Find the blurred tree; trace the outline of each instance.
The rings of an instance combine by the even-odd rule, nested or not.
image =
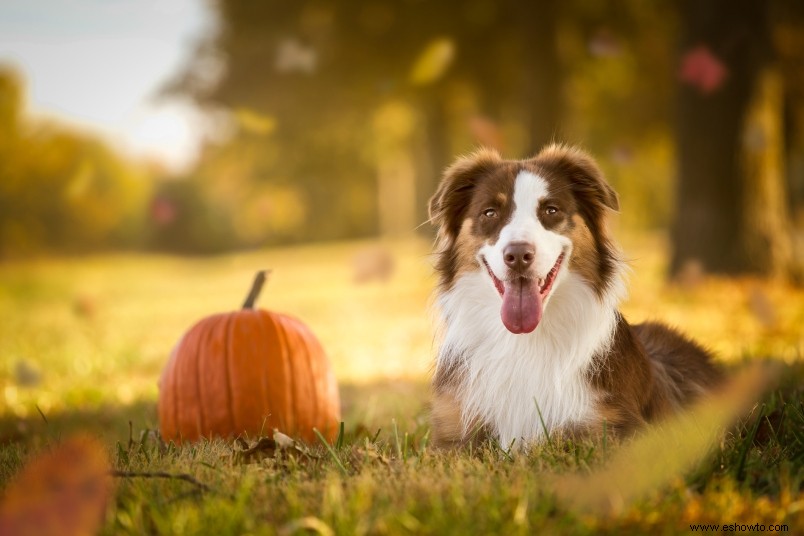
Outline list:
[[[480,144],[504,145],[507,152],[525,155],[553,138],[560,123],[562,86],[557,47],[558,3],[553,0],[534,6],[512,1],[474,0],[470,2],[425,3],[415,0],[361,2],[303,1],[294,3],[218,0],[212,4],[219,15],[219,30],[200,46],[193,60],[167,90],[190,94],[204,105],[271,118],[276,131],[262,139],[265,154],[281,154],[267,165],[260,153],[255,155],[254,180],[275,183],[286,181],[303,193],[307,207],[304,235],[320,239],[377,233],[380,223],[375,199],[389,192],[413,192],[414,204],[391,198],[380,203],[400,211],[411,205],[416,213],[402,218],[411,233],[416,223],[426,221],[426,202],[452,156]],[[407,103],[411,134],[391,152],[383,141],[394,138],[397,125],[372,119],[397,103]],[[241,130],[230,143],[241,143],[246,136]],[[519,125],[504,133],[512,116]],[[408,186],[389,187],[394,182],[414,181]]]
[[[784,174],[783,105],[782,79],[775,61],[772,40],[771,3],[763,0],[688,0],[680,4],[683,31],[677,139],[679,155],[677,210],[672,235],[673,250],[671,272],[676,273],[692,265],[717,273],[743,273],[780,274],[791,269],[791,235]]]
[[[518,11],[516,18],[518,24],[515,28],[521,37],[524,56],[533,58],[522,67],[522,94],[519,100],[524,104],[525,124],[529,137],[526,148],[526,154],[534,154],[546,144],[563,139],[565,133],[559,129],[564,117],[564,77],[558,49],[558,29],[560,22],[559,0],[543,0],[539,2],[514,2],[514,9]]]
[[[24,114],[23,86],[18,76],[10,69],[0,69],[0,258],[52,251],[70,252],[96,250],[100,248],[120,248],[140,245],[144,221],[144,208],[149,186],[143,174],[122,160],[98,140],[42,120],[32,120]]]
[[[786,173],[788,195],[788,206],[793,222],[793,263],[794,275],[800,281],[804,282],[804,71],[804,30],[804,4],[798,0],[778,0],[774,5],[774,43],[778,58],[778,64],[783,80],[784,116],[784,165]]]
[[[0,132],[6,133],[5,139],[12,137],[19,131],[19,119],[22,112],[23,105],[22,84],[14,71],[4,66],[0,65]]]
[[[480,144],[495,146],[511,157],[525,157],[550,140],[581,142],[596,154],[623,198],[625,224],[631,227],[667,227],[676,198],[682,210],[706,216],[706,208],[744,200],[718,195],[735,169],[748,170],[747,152],[722,169],[695,155],[736,154],[748,101],[758,74],[769,29],[752,44],[742,35],[759,32],[745,14],[712,1],[679,3],[673,0],[559,1],[480,0],[431,2],[420,0],[301,0],[292,4],[275,1],[211,0],[220,23],[167,90],[189,95],[211,109],[226,110],[236,128],[228,141],[210,145],[194,174],[205,191],[228,193],[206,197],[210,203],[229,203],[228,209],[255,205],[257,197],[270,206],[274,195],[290,195],[300,204],[293,225],[277,230],[268,211],[249,211],[265,222],[262,238],[253,233],[248,243],[372,235],[393,228],[395,233],[426,220],[425,205],[449,159]],[[728,263],[728,255],[710,252],[713,241],[721,245],[724,230],[731,218],[746,218],[747,207],[721,217],[702,234],[699,227],[680,219],[673,236],[680,248],[673,270],[702,253],[712,254],[711,270]],[[677,99],[675,40],[682,24],[687,30],[683,95]],[[679,100],[680,130],[692,132],[681,141],[678,171],[674,151],[674,105]],[[728,252],[762,249],[763,239],[746,238],[745,246]],[[760,189],[769,204],[780,197],[771,187]],[[677,175],[685,182],[674,191],[673,182]],[[712,118],[700,129],[694,125],[704,117]],[[760,236],[776,225],[768,220]],[[718,124],[717,112],[731,117]],[[688,175],[694,158],[699,170]],[[757,2],[742,1],[757,12]]]
[[[677,58],[673,43],[679,26],[675,0],[601,2],[597,0],[573,0],[560,5],[559,52],[565,80],[563,134],[570,141],[583,144],[598,157],[608,177],[620,195],[623,209],[619,220],[626,229],[664,229],[669,225],[673,194],[674,167],[673,138],[668,127],[673,118],[671,104],[675,96],[674,85]]]
[[[221,252],[230,249],[230,243],[234,235],[229,214],[220,207],[209,203],[195,181],[185,177],[180,177],[159,181],[150,204],[151,234],[147,244],[154,249],[186,254],[204,254]]]

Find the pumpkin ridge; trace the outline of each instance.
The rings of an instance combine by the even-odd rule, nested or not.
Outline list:
[[[214,322],[211,328],[204,331],[203,344],[201,342],[202,337],[198,336],[199,342],[198,352],[199,358],[195,360],[196,400],[196,404],[198,408],[198,419],[199,435],[203,437],[207,433],[205,411],[204,405],[205,395],[202,391],[202,384],[201,365],[207,361],[206,351],[212,338],[211,336],[214,332]]]
[[[303,345],[306,364],[307,362],[308,378],[315,378],[312,390],[312,399],[311,422],[319,422],[319,408],[318,385],[319,380],[313,367],[312,357],[310,345],[313,343],[309,340],[308,343]],[[310,337],[305,326],[302,326],[301,323],[294,318],[287,318],[291,320],[297,334],[303,334],[306,339]],[[322,434],[328,435],[328,430],[322,430]]]
[[[222,313],[210,328],[208,334],[208,341],[205,347],[205,355],[199,358],[199,368],[201,381],[205,383],[202,390],[202,399],[197,402],[203,410],[205,428],[204,433],[210,437],[229,427],[229,419],[226,407],[226,387],[222,384],[225,376],[226,358],[222,353],[221,348],[225,353],[224,342],[228,316]],[[220,398],[224,398],[223,403]]]
[[[199,409],[197,401],[198,400],[200,387],[198,383],[199,376],[198,372],[200,359],[194,359],[190,361],[194,368],[189,370],[186,376],[188,384],[193,385],[194,389],[192,389],[196,397],[192,404],[196,431],[194,439],[201,437],[204,432],[204,426],[203,418]],[[205,342],[205,338],[208,325],[213,322],[205,320],[203,325],[204,329],[199,329],[195,336],[196,352],[199,356],[203,356],[206,347]]]
[[[180,428],[179,419],[179,406],[178,373],[178,358],[173,367],[171,377],[172,388],[174,392],[173,404],[175,428],[173,433],[178,436],[178,441],[181,442],[181,436],[179,432]]]
[[[183,360],[179,370],[177,371],[176,378],[180,393],[185,393],[185,397],[180,398],[177,405],[180,422],[187,422],[187,435],[190,440],[195,440],[200,434],[200,426],[199,417],[196,411],[188,411],[189,408],[194,408],[193,400],[185,398],[189,392],[197,392],[193,385],[196,376],[193,371],[193,366],[197,364],[197,360]],[[208,323],[208,319],[200,322],[189,332],[189,343],[190,355],[198,355],[201,350],[200,335]]]
[[[184,338],[183,336],[174,349],[165,374],[163,377],[164,386],[160,384],[160,395],[163,389],[169,393],[166,404],[167,408],[160,402],[160,421],[161,419],[161,413],[164,412],[166,423],[165,428],[172,431],[171,435],[175,434],[179,428],[177,403],[178,391],[176,385],[176,364],[178,360],[175,354],[178,353]],[[173,415],[173,423],[168,422],[169,414]]]
[[[231,361],[230,356],[232,352],[231,344],[232,340],[231,332],[233,328],[232,324],[235,317],[235,313],[231,313],[225,319],[224,342],[224,363],[225,381],[227,402],[231,419],[235,430],[237,430],[236,414],[234,408],[234,403],[231,380]],[[238,435],[242,433],[241,431]]]
[[[266,385],[268,370],[260,370],[261,412],[262,420],[260,424],[260,434],[265,433],[264,427],[266,422],[269,422],[272,414],[270,396],[270,390]],[[259,339],[264,340],[270,338],[270,334],[266,328],[262,312],[257,312],[257,322],[259,326],[259,331],[264,336]],[[267,350],[260,344],[257,350],[263,352]]]
[[[234,409],[238,417],[236,432],[250,434],[255,434],[259,432],[262,416],[262,402],[255,397],[258,385],[262,381],[259,376],[261,371],[266,369],[266,361],[260,354],[260,344],[255,344],[260,333],[259,318],[259,313],[252,311],[238,311],[234,323],[234,328],[231,332],[233,339],[230,361],[233,373],[231,380]]]
[[[292,383],[296,377],[294,371],[291,352],[288,347],[288,335],[284,326],[281,321],[283,315],[277,314],[275,318],[272,314],[271,320],[282,350],[282,359],[284,374],[284,381]],[[284,408],[290,408],[290,412],[286,411],[287,421],[283,417],[280,423],[280,431],[289,435],[298,435],[299,430],[296,430],[296,421],[295,417],[298,410],[296,398],[292,389],[286,388],[282,390],[286,392]]]

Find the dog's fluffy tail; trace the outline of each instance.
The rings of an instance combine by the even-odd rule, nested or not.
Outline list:
[[[645,350],[650,359],[654,374],[656,389],[662,391],[661,399],[676,409],[686,406],[721,383],[722,379],[722,372],[714,363],[710,352],[672,328],[658,323],[648,322],[633,326],[633,331]]]

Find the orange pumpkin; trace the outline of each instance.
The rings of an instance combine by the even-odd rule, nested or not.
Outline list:
[[[337,383],[323,348],[307,326],[294,317],[253,308],[266,274],[259,271],[242,310],[208,317],[200,321],[185,334],[174,350],[161,378],[158,408],[161,434],[166,440],[193,441],[201,437],[269,434],[275,428],[286,434],[310,442],[318,441],[312,428],[317,428],[330,442],[336,436],[340,421],[340,403]]]

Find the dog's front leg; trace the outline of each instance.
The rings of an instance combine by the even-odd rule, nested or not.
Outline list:
[[[437,448],[449,449],[464,446],[468,444],[478,445],[484,441],[488,436],[487,432],[480,422],[474,421],[465,426],[460,402],[454,394],[445,390],[434,394],[431,405],[431,434],[432,444]]]

